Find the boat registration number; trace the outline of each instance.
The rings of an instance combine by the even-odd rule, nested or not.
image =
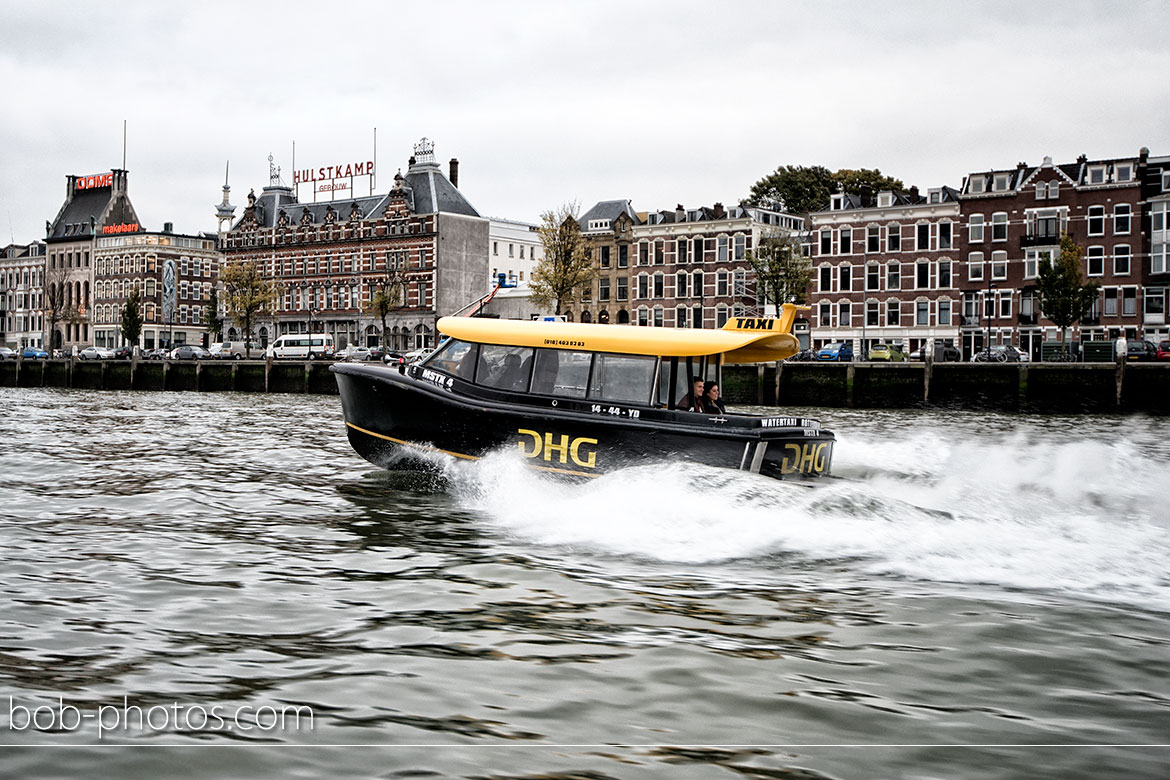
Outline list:
[[[590,412],[597,414],[606,414],[634,419],[640,418],[640,410],[634,409],[630,409],[614,406],[606,406],[599,404],[592,404]]]

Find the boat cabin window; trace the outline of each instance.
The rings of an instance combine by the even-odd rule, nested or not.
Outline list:
[[[503,390],[527,392],[532,371],[534,348],[484,344],[480,345],[479,372],[476,376],[476,383]]]
[[[474,377],[476,354],[475,345],[471,343],[449,338],[433,353],[426,360],[424,366],[470,381]]]
[[[649,403],[658,359],[650,356],[608,354],[597,354],[594,366],[589,397],[607,401],[645,404]]]
[[[585,397],[593,353],[565,350],[539,349],[536,357],[531,392],[569,397]]]

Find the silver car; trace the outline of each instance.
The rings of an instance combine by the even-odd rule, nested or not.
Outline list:
[[[95,359],[102,360],[110,360],[114,359],[114,350],[104,347],[90,346],[81,350],[78,354],[78,359],[89,360]]]

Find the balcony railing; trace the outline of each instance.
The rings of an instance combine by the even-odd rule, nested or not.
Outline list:
[[[1060,242],[1060,238],[1059,234],[1053,235],[1046,233],[1025,235],[1020,237],[1020,244],[1021,248],[1028,248],[1042,246],[1058,246]]]
[[[981,325],[982,321],[981,317],[966,315],[961,315],[961,327],[977,327]]]

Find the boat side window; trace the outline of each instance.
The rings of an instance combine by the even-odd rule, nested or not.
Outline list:
[[[570,397],[585,397],[591,362],[592,353],[566,350],[538,349],[536,354],[532,384],[532,392]]]
[[[481,370],[476,379],[477,383],[490,387],[506,390],[526,392],[532,368],[534,352],[533,348],[502,345],[491,345],[485,344],[480,346],[480,364]]]
[[[644,405],[649,403],[654,385],[657,358],[650,356],[606,354],[599,353],[596,357],[590,386],[589,397],[601,400]]]
[[[470,381],[474,375],[476,356],[475,344],[454,339],[447,339],[425,362],[424,366]]]

